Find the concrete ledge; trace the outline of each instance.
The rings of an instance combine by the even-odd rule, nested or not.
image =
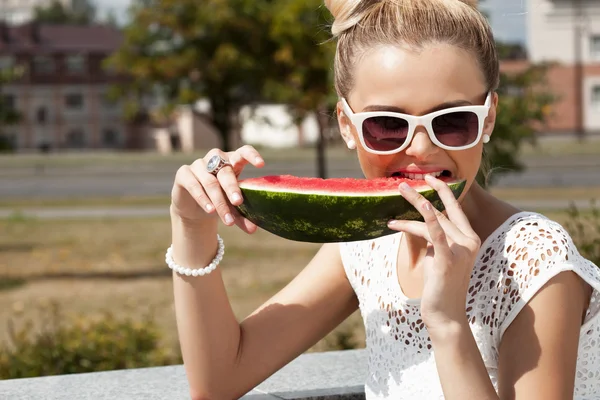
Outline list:
[[[129,400],[134,399],[157,400],[170,399],[168,400],[189,399],[188,385],[183,366],[174,366],[68,375],[0,381],[0,399],[21,400],[37,399],[52,400]],[[364,350],[347,350],[349,351],[305,354],[297,358],[245,396],[244,400],[302,399],[311,400],[364,399],[364,382],[366,378],[367,359]]]

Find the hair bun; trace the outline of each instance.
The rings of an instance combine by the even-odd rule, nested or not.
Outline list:
[[[359,6],[363,6],[367,3],[376,3],[380,1],[358,0],[324,0],[326,6],[334,18],[334,22],[332,26],[332,34],[336,36],[358,24],[362,18],[361,14],[356,12]]]
[[[334,22],[332,26],[332,32],[333,36],[338,36],[343,32],[350,29],[359,23],[368,14],[374,10],[376,5],[383,6],[393,4],[406,7],[414,5],[415,6],[423,5],[429,7],[435,7],[439,5],[438,2],[451,1],[457,1],[475,9],[478,9],[478,0],[324,0],[325,5],[328,9],[334,18]]]
[[[474,8],[478,8],[478,0],[458,0],[463,3],[464,3],[469,6]]]

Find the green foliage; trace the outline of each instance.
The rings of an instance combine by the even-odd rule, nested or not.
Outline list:
[[[596,265],[600,267],[600,211],[597,206],[596,201],[592,199],[590,213],[586,212],[582,212],[572,203],[568,211],[569,219],[565,226],[582,256],[591,261]]]
[[[502,74],[500,85],[498,89],[499,101],[496,123],[491,142],[485,146],[485,160],[489,167],[482,170],[478,177],[478,181],[485,186],[491,185],[498,175],[508,172],[521,172],[525,167],[519,159],[519,151],[524,143],[530,143],[535,144],[536,133],[547,120],[549,107],[555,100],[555,96],[546,88],[546,73],[548,66],[544,64],[530,66],[522,72],[511,74]]]
[[[209,99],[212,109],[212,122],[222,136],[224,148],[228,148],[233,114],[243,105],[258,99],[265,75],[265,66],[273,52],[265,27],[269,25],[269,18],[276,2],[272,0],[207,0],[200,3],[194,0],[137,0],[130,9],[130,23],[124,30],[125,39],[121,49],[106,63],[113,69],[134,76],[129,85],[120,88],[120,97],[132,99],[128,116],[133,119],[141,114],[151,115],[151,110],[142,109],[140,101],[144,96],[156,96],[165,102],[158,115],[170,115],[175,105],[192,103],[201,98]]]
[[[140,321],[129,319],[120,319],[107,312],[99,318],[88,317],[68,318],[63,315],[57,306],[53,305],[47,314],[43,316],[39,324],[35,324],[30,320],[21,328],[17,330],[11,325],[11,344],[0,348],[0,379],[8,379],[104,371],[134,368],[180,364],[182,360],[171,355],[161,347],[159,330],[149,315]],[[33,333],[36,325],[43,327],[39,333]]]
[[[20,278],[16,278],[4,277],[4,278],[0,280],[0,292],[5,291],[12,290],[23,286],[27,283],[24,279]],[[1,249],[0,247],[0,251],[1,253]]]
[[[96,10],[93,4],[88,0],[78,2],[76,8],[72,8],[65,5],[59,1],[55,0],[46,7],[37,6],[34,10],[34,21],[39,23],[58,24],[88,25],[95,22]]]
[[[333,86],[333,64],[335,53],[335,44],[328,29],[329,15],[321,0],[283,0],[273,12],[270,37],[276,43],[273,61],[268,67],[272,68],[267,77],[264,93],[265,97],[274,101],[290,104],[293,111],[298,112],[301,118],[305,113],[321,109],[328,111],[334,109],[337,99]]]
[[[324,351],[332,351],[351,350],[355,349],[362,348],[362,345],[357,341],[355,337],[355,333],[356,327],[345,329],[339,329],[333,332],[324,339],[325,348]]]
[[[330,95],[330,73],[333,43],[320,44],[329,40],[322,3],[317,0],[207,0],[200,3],[193,0],[137,0],[130,10],[130,24],[124,29],[125,41],[120,50],[106,64],[117,71],[133,75],[133,81],[119,89],[115,95],[132,100],[128,110],[129,119],[143,114],[157,117],[162,122],[171,115],[176,105],[193,103],[202,98],[209,100],[212,110],[212,123],[221,134],[224,148],[229,148],[229,134],[235,126],[234,117],[242,106],[265,101],[293,104],[293,110],[311,111],[324,104],[324,99]],[[157,95],[164,103],[161,110],[144,110],[140,100],[148,95]]]

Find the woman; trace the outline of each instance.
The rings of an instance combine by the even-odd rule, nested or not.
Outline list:
[[[541,399],[600,398],[600,373],[598,297],[600,274],[596,266],[581,257],[563,227],[539,214],[522,212],[485,192],[475,181],[485,144],[493,139],[499,75],[494,39],[485,18],[466,0],[330,0],[325,3],[334,16],[333,33],[337,37],[336,86],[340,99],[337,110],[340,131],[349,148],[355,150],[366,178],[402,176],[412,179],[425,178],[444,201],[447,211],[442,215],[410,187],[399,186],[399,191],[423,214],[425,222],[389,221],[397,234],[366,242],[324,245],[306,268],[287,286],[240,324],[234,316],[217,265],[222,255],[217,237],[218,216],[227,226],[235,225],[252,234],[257,228],[234,212],[242,201],[236,177],[247,164],[261,168],[265,163],[257,151],[248,145],[228,154],[214,149],[206,157],[180,169],[174,183],[171,206],[173,245],[167,256],[170,266],[197,269],[192,277],[174,272],[175,305],[181,346],[193,399],[230,399],[240,397],[318,341],[360,306],[367,334],[369,373],[365,388],[368,399]],[[457,202],[443,181],[449,178],[467,179],[467,188]],[[219,165],[217,155],[232,164]]]

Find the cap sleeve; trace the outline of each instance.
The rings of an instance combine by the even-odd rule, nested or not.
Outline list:
[[[538,214],[531,214],[520,219],[505,232],[504,261],[497,287],[501,301],[498,312],[500,339],[508,327],[524,307],[545,284],[558,274],[565,271],[571,271],[575,273],[588,283],[596,291],[600,291],[600,269],[590,261],[581,256],[566,229],[556,222]]]

